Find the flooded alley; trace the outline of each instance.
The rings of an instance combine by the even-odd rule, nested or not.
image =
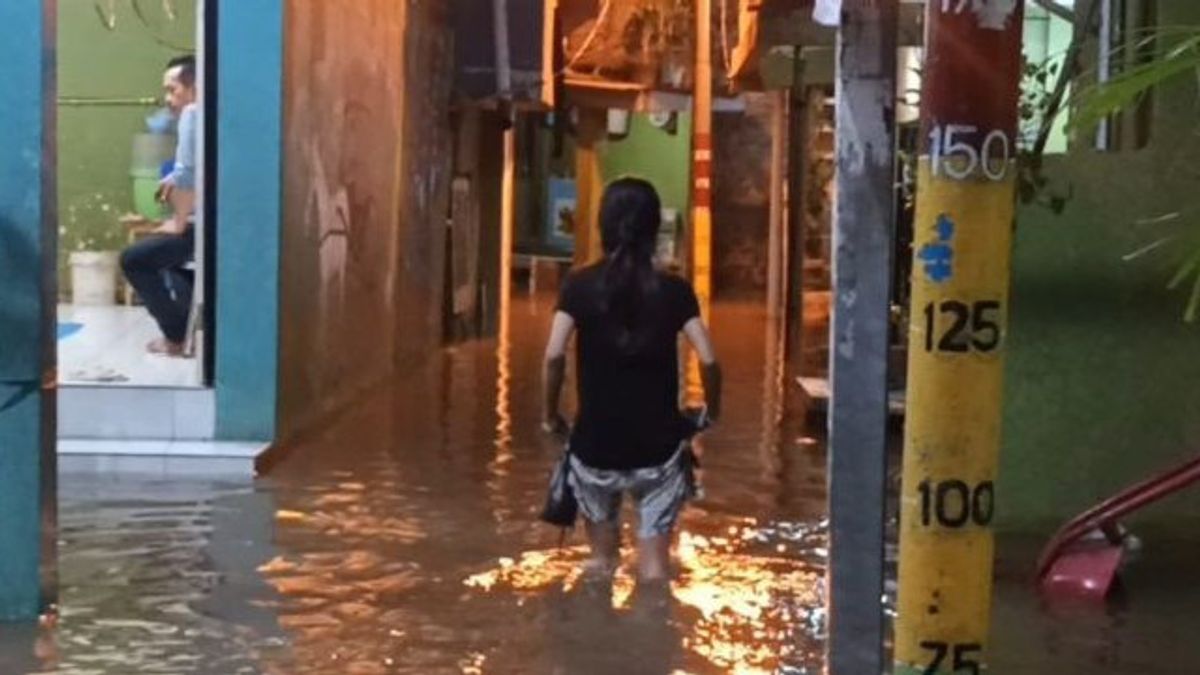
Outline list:
[[[718,305],[714,335],[729,372],[726,420],[702,441],[706,497],[686,511],[677,548],[679,573],[669,599],[637,592],[627,562],[611,585],[582,578],[582,533],[572,534],[560,549],[558,533],[537,521],[548,470],[559,449],[538,431],[540,346],[552,303],[547,296],[514,302],[507,340],[466,344],[439,352],[428,370],[348,410],[339,423],[295,449],[267,477],[251,482],[221,474],[219,464],[145,464],[113,472],[115,462],[68,463],[60,482],[61,617],[52,629],[4,627],[0,637],[0,673],[122,675],[137,673],[274,674],[497,673],[816,673],[822,669],[826,549],[824,448],[815,430],[806,430],[801,401],[788,399],[765,317],[749,305]],[[1200,659],[1185,639],[1196,618],[1180,613],[1200,602],[1194,582],[1173,588],[1199,541],[1176,536],[1172,553],[1133,571],[1128,601],[1107,611],[1092,607],[1057,613],[1040,608],[1026,576],[1037,540],[1002,537],[994,673],[1061,673],[1107,672],[1139,675],[1196,672]]]
[[[61,480],[61,617],[56,629],[21,637],[5,628],[0,672],[93,673],[644,673],[803,672],[820,664],[824,563],[824,453],[818,440],[804,436],[803,421],[785,415],[779,364],[759,309],[730,305],[717,310],[716,339],[729,371],[726,421],[703,440],[706,498],[685,513],[678,550],[680,572],[671,601],[638,595],[625,568],[609,588],[581,578],[582,532],[573,533],[560,549],[558,532],[537,521],[549,468],[559,449],[538,430],[540,348],[553,299],[518,300],[511,312],[511,339],[464,344],[437,354],[430,368],[346,412],[341,422],[293,451],[270,475],[252,484],[214,476],[66,473]]]
[[[1200,333],[1200,230],[1194,217],[1200,150],[1200,1],[1040,0],[845,2],[838,0],[92,0],[0,0],[0,83],[0,675],[880,675],[1200,675]],[[550,475],[566,458],[582,526],[563,532],[543,522]],[[626,503],[619,548],[611,525],[617,488],[640,499],[641,529]]]

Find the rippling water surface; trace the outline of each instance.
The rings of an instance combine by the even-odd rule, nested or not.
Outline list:
[[[54,630],[0,629],[0,671],[121,675],[132,673],[765,673],[819,666],[825,554],[823,452],[819,440],[806,437],[802,422],[786,419],[777,344],[758,312],[739,306],[719,310],[718,342],[728,370],[726,423],[703,441],[707,498],[686,512],[678,548],[678,579],[668,595],[637,591],[626,567],[609,584],[580,576],[585,547],[579,533],[560,543],[560,534],[536,522],[547,473],[559,450],[537,432],[541,346],[549,305],[525,300],[514,305],[509,338],[460,346],[442,352],[429,368],[363,404],[289,456],[270,476],[253,482],[232,477],[65,471],[61,483],[61,615]]]
[[[267,477],[254,481],[218,474],[64,472],[61,481],[61,615],[54,628],[0,627],[0,673],[123,675],[142,673],[282,674],[593,673],[799,673],[820,672],[826,554],[824,446],[785,392],[773,332],[753,308],[725,306],[716,312],[716,338],[727,369],[727,409],[722,425],[702,441],[706,498],[686,511],[677,548],[678,577],[668,594],[635,588],[628,565],[609,583],[582,576],[583,543],[577,533],[565,541],[535,520],[556,448],[537,432],[541,338],[548,319],[546,303],[523,301],[514,305],[508,338],[457,347],[439,354],[429,368],[367,401],[293,453]],[[1150,594],[1151,604],[1066,621],[1038,609],[1021,581],[1002,579],[999,587],[996,673],[1199,672],[1153,668],[1154,656],[1140,656],[1174,635],[1187,650],[1182,624],[1158,618],[1160,640],[1148,644],[1123,620],[1169,616],[1167,593]]]

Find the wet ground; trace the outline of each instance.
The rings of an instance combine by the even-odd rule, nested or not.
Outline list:
[[[776,344],[760,313],[745,307],[719,307],[714,332],[729,375],[724,423],[703,440],[706,498],[686,511],[678,549],[680,575],[669,596],[639,592],[624,569],[610,586],[581,578],[578,535],[559,547],[559,534],[536,522],[548,469],[559,450],[537,431],[541,335],[548,318],[545,305],[523,301],[514,305],[509,339],[447,349],[428,369],[371,399],[291,454],[269,477],[253,482],[222,474],[100,473],[66,468],[61,480],[61,616],[55,629],[0,627],[0,673],[119,675],[142,673],[429,673],[648,673],[819,673],[823,619],[825,455],[818,433],[808,429],[780,374]],[[993,673],[1200,673],[1198,568],[1200,537],[1148,538],[1146,559],[1131,575],[1125,604],[1053,612],[1039,606],[1024,577],[1038,540],[1014,537],[1001,542]]]

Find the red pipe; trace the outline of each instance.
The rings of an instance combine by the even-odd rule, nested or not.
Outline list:
[[[1039,559],[1037,570],[1037,578],[1040,582],[1065,549],[1090,532],[1160,499],[1200,481],[1200,455],[1162,474],[1140,482],[1128,488],[1081,514],[1064,525],[1050,540]]]

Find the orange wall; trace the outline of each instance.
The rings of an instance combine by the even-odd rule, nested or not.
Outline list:
[[[320,423],[327,414],[354,401],[358,394],[429,357],[440,343],[444,262],[444,219],[450,181],[449,101],[452,72],[452,45],[444,11],[422,4],[377,0],[289,0],[286,13],[284,83],[284,217],[281,270],[281,325],[280,428],[284,440]]]

